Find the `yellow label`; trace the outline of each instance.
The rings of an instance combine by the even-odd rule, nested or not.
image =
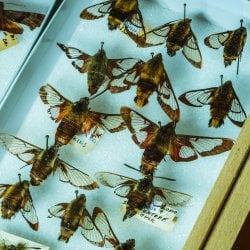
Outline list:
[[[97,144],[104,133],[104,131],[103,129],[98,127],[94,127],[88,134],[75,135],[70,142],[70,144],[74,146],[80,150],[85,154],[88,154],[96,145]]]
[[[18,44],[19,42],[16,35],[4,31],[4,33],[3,31],[4,37],[0,39],[0,51],[7,49]]]
[[[151,204],[150,208],[145,208],[143,209],[135,215],[133,216],[136,218],[152,226],[154,226],[165,231],[170,232],[174,227],[177,220],[177,210],[174,209],[170,207],[166,206],[162,208],[153,204]],[[125,200],[122,207],[122,211],[126,212],[126,202]]]

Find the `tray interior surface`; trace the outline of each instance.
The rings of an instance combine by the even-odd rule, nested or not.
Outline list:
[[[104,40],[104,48],[109,58],[138,57],[146,61],[151,57],[150,52],[162,53],[165,67],[177,97],[186,91],[217,86],[220,84],[220,74],[224,74],[224,80],[232,80],[236,92],[246,112],[249,113],[250,105],[248,100],[249,92],[246,91],[248,86],[249,66],[247,55],[250,51],[249,43],[247,40],[240,65],[240,74],[236,77],[236,61],[230,67],[224,68],[222,55],[222,51],[211,50],[203,44],[203,40],[207,35],[225,30],[227,26],[227,19],[224,26],[211,22],[212,18],[194,4],[194,1],[187,1],[187,16],[192,18],[192,28],[197,38],[203,58],[203,65],[201,70],[197,69],[187,62],[180,52],[171,59],[166,53],[166,49],[163,45],[144,49],[140,48],[124,34],[118,31],[108,31],[106,18],[93,21],[80,20],[79,15],[81,10],[100,1],[84,1],[76,0],[73,5],[70,1],[66,1],[37,46],[16,82],[11,92],[2,105],[0,126],[1,131],[14,135],[40,147],[45,148],[45,135],[49,133],[51,145],[57,125],[49,117],[47,113],[48,107],[41,102],[38,91],[42,85],[49,83],[68,99],[72,101],[76,101],[83,96],[89,96],[86,85],[87,76],[79,73],[71,64],[71,62],[55,43],[59,42],[75,47],[91,55],[95,54],[100,47],[100,43]],[[229,153],[224,153],[216,156],[204,157],[188,163],[172,161],[169,156],[158,167],[156,172],[157,176],[165,176],[176,179],[176,183],[162,180],[155,180],[153,184],[193,195],[192,201],[185,207],[178,209],[178,219],[173,231],[168,233],[132,218],[122,221],[123,214],[121,206],[124,199],[115,195],[112,189],[100,185],[99,189],[91,191],[83,191],[87,198],[87,209],[92,214],[93,207],[98,206],[105,211],[118,238],[122,242],[130,238],[136,238],[136,249],[181,249],[185,242],[220,172]],[[12,221],[1,220],[0,229],[7,231],[47,245],[52,249],[98,249],[83,238],[79,229],[67,244],[57,241],[60,228],[60,220],[56,218],[48,218],[48,208],[60,202],[68,202],[75,197],[74,187],[68,184],[61,183],[56,176],[51,176],[38,187],[31,187],[31,192],[40,222],[39,232],[32,232],[19,213]],[[92,176],[96,171],[108,171],[137,179],[142,178],[140,174],[126,168],[123,163],[138,167],[140,163],[142,152],[132,141],[130,133],[126,130],[121,132],[113,134],[106,132],[97,145],[89,154],[85,155],[71,145],[64,146],[60,152],[60,158]],[[240,129],[226,119],[224,126],[218,129],[208,128],[209,108],[205,107],[199,109],[189,107],[179,102],[182,117],[176,127],[176,133],[207,136],[228,137],[236,139]],[[90,103],[91,109],[96,111],[110,113],[119,113],[120,106],[129,106],[155,122],[160,121],[165,124],[170,121],[157,103],[155,94],[149,98],[149,105],[143,108],[137,108],[133,101],[135,94],[136,88],[132,86],[129,91],[114,95],[107,92]],[[181,0],[178,9],[174,9],[166,4],[162,5],[162,1],[156,2],[140,1],[140,6],[145,22],[152,27],[183,17]],[[23,179],[29,179],[29,166],[19,170],[24,164],[15,157],[1,150],[0,155],[1,168],[0,183],[17,183],[17,173],[21,171]],[[230,17],[231,29],[239,28],[239,19],[236,15]],[[249,20],[244,20],[244,25],[249,29]]]

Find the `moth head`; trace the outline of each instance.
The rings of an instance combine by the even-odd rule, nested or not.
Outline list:
[[[133,250],[135,249],[135,240],[134,239],[130,239],[128,240],[124,243],[121,244],[122,248],[122,249],[126,249]]]
[[[80,112],[78,113],[86,112],[88,111],[89,99],[88,97],[83,97],[85,98],[82,98],[77,102],[74,104],[74,112],[78,112],[76,113]]]

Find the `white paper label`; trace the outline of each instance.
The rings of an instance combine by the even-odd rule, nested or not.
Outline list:
[[[102,128],[98,127],[94,127],[88,134],[75,135],[69,143],[76,147],[80,150],[85,154],[88,154],[96,145],[97,144],[104,133],[104,131]]]
[[[4,36],[5,37],[1,37],[0,42],[0,51],[7,49],[19,43],[18,39],[17,39],[16,35],[6,32],[3,32]]]
[[[134,217],[146,223],[161,229],[165,231],[170,232],[173,228],[177,220],[177,210],[167,206],[163,208],[154,204],[151,204],[150,208],[146,208],[137,213]],[[124,210],[125,212],[126,206],[126,200],[123,204],[123,206],[122,210]]]

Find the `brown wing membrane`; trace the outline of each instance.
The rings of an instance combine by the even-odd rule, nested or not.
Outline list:
[[[187,105],[197,107],[201,107],[204,105],[209,105],[210,101],[214,94],[214,91],[218,88],[214,87],[216,88],[211,88],[196,90],[189,91],[182,94],[178,99]]]
[[[137,112],[133,110],[128,107],[121,107],[120,111],[121,115],[125,122],[128,128],[132,134],[132,138],[136,144],[140,146],[143,149],[151,142],[152,138],[159,128],[158,126],[146,118],[141,115]]]
[[[32,30],[33,30],[38,27],[40,27],[40,26],[43,21],[46,15],[38,13],[25,12],[9,10],[5,10],[4,13],[5,16],[12,21],[26,25]]]
[[[0,30],[6,31],[14,34],[22,34],[23,32],[23,28],[19,25],[16,23],[11,21],[4,16],[2,16],[0,20]]]
[[[42,150],[42,149],[27,142],[21,139],[11,135],[3,133],[0,133],[0,146],[1,146],[6,150],[12,154],[16,156],[21,160],[28,164],[32,164],[34,159]]]
[[[57,172],[59,176],[60,181],[64,182],[69,183],[79,188],[85,189],[87,190],[91,190],[99,187],[97,183],[90,178],[87,174],[83,172],[63,161],[58,159],[56,163],[57,168]]]
[[[40,97],[44,104],[47,104],[51,107],[48,109],[48,113],[50,114],[51,119],[57,121],[55,122],[59,122],[71,109],[72,103],[61,95],[60,93],[53,88],[50,84],[46,84],[40,88],[39,93]]]
[[[204,39],[204,41],[205,45],[206,45],[211,48],[216,49],[221,48],[219,47],[224,46],[225,43],[228,38],[233,31],[226,31],[228,32],[223,32],[210,35]]]
[[[103,17],[110,12],[111,6],[113,2],[116,2],[113,0],[112,1],[108,1],[104,2],[88,7],[81,12],[80,17],[83,19],[91,20],[96,19]]]
[[[90,62],[91,56],[85,53],[78,49],[73,47],[69,47],[63,44],[59,43],[56,44],[65,52],[66,56],[70,59],[75,59],[72,63],[73,66],[81,73],[86,73],[88,70]]]
[[[110,243],[113,247],[115,247],[120,244],[119,241],[113,231],[108,219],[106,215],[102,210],[101,208],[97,207],[95,207],[93,211],[92,218],[95,224],[100,231],[105,241],[105,247],[108,248],[110,247]]]

